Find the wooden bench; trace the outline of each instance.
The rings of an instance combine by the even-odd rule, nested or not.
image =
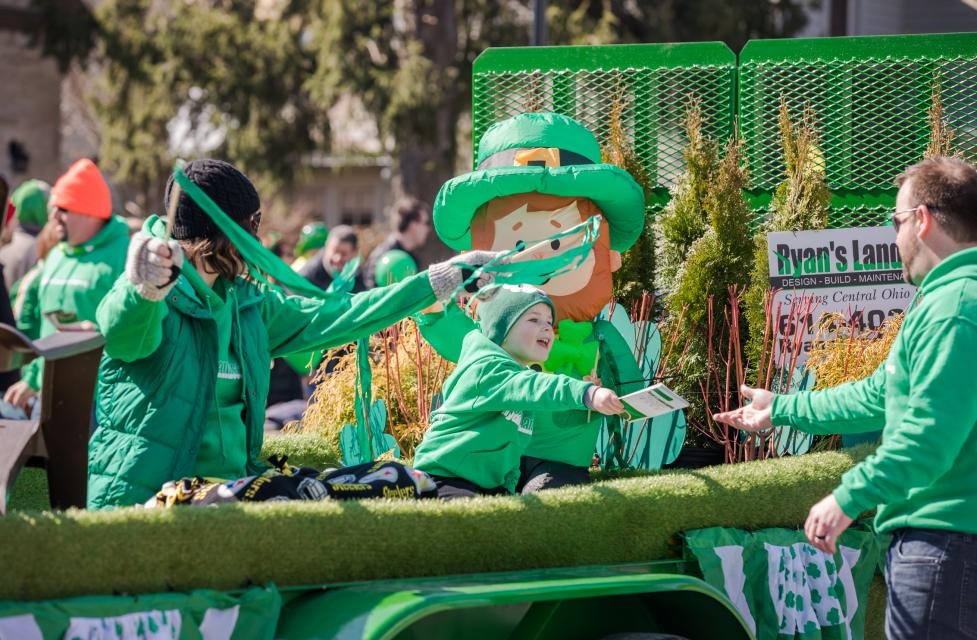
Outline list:
[[[47,471],[50,504],[54,508],[85,507],[87,494],[87,450],[98,367],[104,342],[103,336],[94,331],[71,331],[59,332],[34,342],[14,327],[0,323],[0,371],[16,370],[37,357],[44,358],[45,365],[40,399],[31,418],[23,420],[0,419],[0,515],[5,514],[9,492],[20,470],[26,465],[44,467]]]

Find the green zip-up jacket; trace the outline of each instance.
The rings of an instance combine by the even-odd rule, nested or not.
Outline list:
[[[977,367],[977,248],[958,252],[941,261],[926,277],[918,290],[917,304],[909,309],[884,364],[869,378],[823,391],[775,396],[771,414],[774,425],[790,425],[812,434],[861,433],[883,428],[882,443],[874,454],[845,474],[834,495],[845,514],[853,518],[877,505],[876,528],[885,533],[902,527],[929,528],[977,534]]]
[[[98,379],[96,410],[97,429],[89,444],[88,507],[94,509],[145,502],[167,481],[191,475],[215,394],[218,366],[217,326],[206,304],[198,297],[189,279],[203,280],[186,261],[181,276],[165,299],[154,303],[141,297],[125,275],[119,278],[98,309],[97,318],[106,341]],[[396,285],[357,294],[335,294],[316,299],[294,296],[239,278],[233,283],[236,308],[231,327],[231,342],[238,347],[244,394],[247,455],[247,468],[240,475],[259,473],[265,466],[259,461],[271,358],[299,351],[334,347],[373,333],[433,303],[435,298],[425,271]],[[147,220],[144,231],[161,238],[166,224],[156,216]]]
[[[433,475],[461,478],[488,490],[503,487],[514,493],[520,474],[520,459],[533,436],[534,412],[585,409],[584,396],[591,384],[560,375],[541,373],[519,365],[509,354],[478,331],[471,331],[465,335],[457,367],[443,384],[444,404],[432,413],[430,426],[415,453],[414,466]]]
[[[36,303],[24,307],[24,312],[17,326],[33,339],[43,338],[57,331],[48,316],[55,314],[65,323],[86,321],[96,322],[96,308],[124,269],[129,238],[128,227],[120,217],[113,216],[100,231],[87,242],[75,247],[62,241],[53,248],[45,260],[37,282]],[[43,360],[37,359],[25,366],[21,378],[35,390],[40,390],[43,372]]]

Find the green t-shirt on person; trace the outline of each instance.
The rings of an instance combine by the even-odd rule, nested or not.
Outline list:
[[[210,405],[194,468],[192,474],[210,478],[233,479],[246,475],[247,459],[247,429],[244,419],[245,404],[242,372],[236,346],[233,339],[236,334],[234,324],[236,301],[235,287],[227,287],[224,278],[218,278],[213,289],[203,290],[195,288],[212,313],[216,325],[218,342],[218,370],[215,391],[215,402]]]

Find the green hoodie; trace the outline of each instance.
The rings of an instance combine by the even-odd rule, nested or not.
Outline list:
[[[874,454],[845,474],[834,495],[843,511],[852,518],[877,505],[876,528],[885,533],[902,527],[925,528],[977,533],[977,383],[977,250],[969,249],[955,253],[938,264],[924,279],[917,296],[918,304],[909,310],[886,360],[870,378],[822,391],[774,397],[772,416],[774,425],[790,425],[813,434],[853,433],[883,429],[882,443]]]
[[[514,493],[520,474],[520,459],[533,436],[534,412],[585,409],[584,394],[591,384],[560,375],[541,373],[520,365],[505,351],[478,331],[471,331],[465,335],[457,367],[443,384],[444,403],[431,416],[431,424],[415,454],[414,466],[431,474],[465,479],[485,489],[502,487]]]
[[[129,238],[128,227],[120,217],[113,216],[101,230],[87,242],[77,246],[61,242],[51,250],[38,277],[37,304],[30,307],[30,316],[21,318],[17,325],[33,338],[42,338],[57,332],[48,315],[56,314],[64,324],[85,321],[96,322],[96,308],[124,269]],[[38,358],[23,368],[22,377],[34,390],[40,390],[44,362]]]
[[[550,411],[536,410],[533,438],[523,455],[580,467],[590,467],[600,430],[606,422],[619,421],[620,417],[606,417],[577,406],[572,408],[558,407]],[[597,373],[602,385],[611,388],[620,396],[645,387],[642,374],[627,343],[613,324],[604,320],[592,321],[593,332],[587,341],[599,341],[599,356],[597,364]],[[453,362],[458,362],[463,336],[477,327],[473,320],[453,305],[443,313],[422,314],[416,318],[423,336],[441,356]]]

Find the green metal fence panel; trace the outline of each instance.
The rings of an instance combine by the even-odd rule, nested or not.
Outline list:
[[[691,94],[701,100],[708,134],[721,139],[727,139],[733,132],[736,76],[735,55],[724,43],[703,43],[624,45],[581,47],[524,47],[488,49],[476,59],[473,69],[473,143],[476,149],[482,134],[493,124],[523,112],[555,111],[574,118],[592,130],[602,146],[607,143],[614,113],[619,113],[630,142],[650,177],[652,192],[649,205],[657,209],[667,200],[669,190],[684,167],[682,153],[687,142],[682,126],[685,107]]]
[[[737,112],[751,172],[751,185],[758,216],[763,215],[764,195],[769,194],[783,178],[784,168],[778,123],[780,100],[785,98],[792,114],[800,114],[806,104],[813,108],[818,125],[828,184],[833,196],[829,221],[832,227],[883,225],[895,199],[894,179],[906,166],[922,159],[931,133],[928,118],[934,87],[940,88],[945,122],[955,133],[954,148],[966,157],[977,157],[977,34],[942,34],[750,41],[739,55]]]
[[[954,150],[971,160],[977,159],[977,33],[808,39],[754,40],[745,46],[738,59],[723,43],[699,43],[566,47],[500,48],[487,50],[475,61],[473,71],[473,142],[475,146],[489,126],[521,112],[553,110],[575,118],[593,131],[601,144],[607,143],[612,115],[619,110],[631,144],[652,181],[649,209],[656,212],[668,201],[668,191],[684,168],[682,118],[690,94],[702,100],[707,134],[725,142],[738,119],[751,174],[750,200],[755,212],[754,227],[765,217],[770,198],[784,171],[778,126],[778,111],[782,95],[795,115],[808,103],[813,108],[822,138],[822,155],[832,196],[830,225],[836,227],[884,224],[894,202],[893,179],[908,165],[922,159],[929,137],[928,113],[935,85],[941,91],[944,122],[954,131]]]

